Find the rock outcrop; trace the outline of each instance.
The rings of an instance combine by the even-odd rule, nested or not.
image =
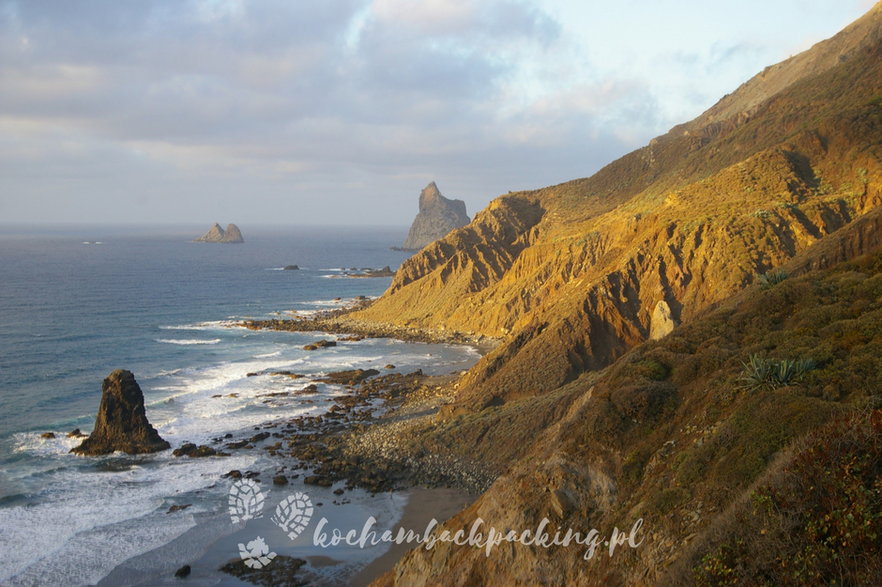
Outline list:
[[[419,211],[411,226],[406,240],[402,248],[406,250],[418,250],[443,237],[455,229],[466,225],[470,221],[467,215],[465,204],[462,200],[445,198],[440,192],[434,181],[421,191],[419,202]]]
[[[244,243],[244,239],[239,228],[234,224],[229,224],[225,231],[219,224],[215,223],[207,233],[193,241],[196,242],[235,244]]]
[[[101,455],[119,451],[131,454],[152,453],[170,448],[169,442],[163,440],[147,419],[144,404],[144,396],[132,372],[125,370],[115,370],[104,380],[98,414],[92,434],[70,452],[83,455]]]
[[[671,313],[670,307],[664,300],[660,300],[655,307],[651,320],[649,337],[652,341],[662,338],[672,332],[676,325]]]

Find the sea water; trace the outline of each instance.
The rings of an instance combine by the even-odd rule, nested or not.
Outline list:
[[[94,423],[103,378],[117,368],[132,370],[144,392],[148,419],[174,448],[185,442],[203,444],[227,433],[244,439],[259,425],[325,411],[345,388],[319,383],[319,394],[279,396],[277,392],[295,392],[326,372],[354,368],[381,368],[391,362],[399,372],[449,373],[469,367],[478,357],[472,348],[379,339],[346,342],[315,352],[302,351],[302,345],[322,337],[316,333],[254,331],[235,326],[238,320],[306,314],[344,304],[358,296],[378,296],[389,286],[390,278],[343,278],[346,268],[399,266],[408,254],[389,249],[404,239],[403,228],[266,228],[242,226],[247,241],[241,245],[192,243],[200,226],[158,230],[104,227],[0,229],[0,553],[0,584],[94,585],[127,560],[151,560],[145,553],[156,552],[195,532],[202,514],[220,525],[229,484],[220,477],[230,470],[273,470],[275,464],[259,451],[233,451],[232,457],[195,459],[173,457],[170,451],[142,456],[79,457],[68,452],[81,441],[65,435],[76,427],[88,432]],[[273,370],[292,370],[307,376],[297,380],[247,374]],[[183,516],[166,514],[171,504],[192,504]],[[386,498],[388,516],[402,504]],[[186,559],[186,548],[166,548]],[[295,263],[300,270],[282,270]]]

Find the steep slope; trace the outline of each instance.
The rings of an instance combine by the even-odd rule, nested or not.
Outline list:
[[[856,57],[860,59],[860,53],[867,45],[879,42],[881,33],[878,27],[878,11],[881,9],[877,6],[832,38],[820,42],[809,50],[780,63],[767,67],[759,74],[744,84],[735,92],[724,97],[720,101],[694,121],[677,129],[687,132],[691,129],[707,128],[714,123],[724,122],[731,119],[743,119],[750,116],[752,111],[766,100],[804,78],[818,75],[844,62]]]
[[[544,411],[543,397],[527,398],[484,410],[484,419],[496,415],[495,436],[536,439],[527,448],[500,444],[499,452],[521,455],[474,504],[444,525],[447,530],[469,529],[477,518],[498,529],[533,530],[547,517],[549,534],[569,528],[584,534],[594,528],[607,538],[614,527],[627,531],[642,518],[638,548],[623,546],[611,558],[603,545],[592,560],[584,560],[585,546],[543,548],[501,544],[488,556],[484,550],[467,546],[414,550],[378,583],[399,585],[528,584],[606,585],[771,584],[879,584],[882,579],[882,489],[878,482],[882,464],[882,269],[881,208],[852,223],[793,261],[792,267],[826,266],[768,287],[752,286],[661,340],[642,343],[600,373],[587,373],[556,391],[558,416],[551,425],[510,418],[517,404],[522,412]],[[793,372],[786,381],[757,379],[751,364],[812,360],[801,377]],[[837,253],[865,252],[875,245],[873,253],[837,264]],[[447,440],[456,444],[457,430]]]
[[[430,245],[403,264],[386,294],[370,307],[351,316],[353,320],[453,331],[503,338],[502,344],[474,367],[461,384],[457,408],[469,410],[546,392],[575,379],[584,370],[602,368],[651,335],[659,336],[724,299],[882,202],[882,9],[880,5],[836,37],[756,77],[692,123],[678,127],[588,178],[529,192],[498,197],[467,226]]]

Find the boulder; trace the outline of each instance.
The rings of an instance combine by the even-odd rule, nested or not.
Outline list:
[[[676,323],[674,319],[670,308],[666,301],[662,300],[656,304],[651,320],[650,329],[650,340],[657,340],[664,337],[674,330]]]
[[[303,350],[311,351],[316,350],[320,348],[332,347],[337,346],[336,341],[331,341],[323,339],[310,344],[304,345]]]
[[[191,571],[190,565],[184,565],[175,572],[175,577],[180,578],[185,578],[190,575]]]
[[[312,475],[304,478],[304,483],[308,485],[312,485],[322,487],[331,487],[333,484],[332,480],[326,477],[319,475]]]
[[[104,379],[98,413],[92,434],[70,452],[83,455],[101,455],[120,451],[130,454],[139,454],[155,452],[170,448],[169,442],[163,440],[147,419],[144,404],[144,396],[131,371],[117,369]]]
[[[354,369],[328,373],[325,377],[316,380],[320,382],[344,385],[354,385],[368,378],[379,374],[379,371],[375,369]]]
[[[200,445],[198,446],[192,443],[186,443],[173,451],[173,455],[177,457],[185,456],[193,458],[199,458],[213,456],[231,456],[227,453],[220,452],[213,448],[206,445]]]

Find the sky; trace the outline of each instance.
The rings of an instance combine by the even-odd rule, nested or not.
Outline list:
[[[608,163],[699,114],[756,73],[838,32],[873,6],[870,0],[544,0],[129,0],[108,1],[0,0],[0,223],[239,224],[407,225],[416,213],[419,191],[432,180],[447,197],[465,199],[470,216],[507,191],[536,188],[590,175]]]

